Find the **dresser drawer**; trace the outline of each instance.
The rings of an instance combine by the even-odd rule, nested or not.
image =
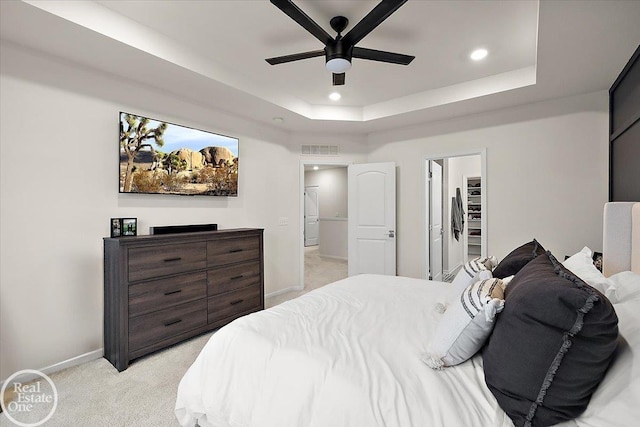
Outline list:
[[[260,238],[257,236],[247,236],[245,237],[230,239],[222,239],[215,241],[208,242],[207,247],[207,258],[208,266],[211,267],[245,261],[260,259]]]
[[[165,245],[150,247],[129,248],[128,279],[130,282],[163,276],[165,275],[191,271],[206,268],[206,242],[196,242],[196,243]]]
[[[252,309],[260,307],[262,303],[261,298],[261,289],[259,285],[254,285],[234,291],[223,294],[216,295],[208,299],[208,322],[211,323]]]
[[[205,325],[207,324],[207,304],[206,300],[202,299],[161,310],[148,314],[129,319],[129,352],[133,352],[171,337]]]
[[[133,317],[161,309],[206,297],[207,293],[207,277],[205,272],[187,274],[135,284],[129,286],[129,317]]]
[[[251,285],[260,285],[260,261],[253,261],[236,265],[209,270],[207,273],[208,295],[210,296],[227,292],[242,288]]]

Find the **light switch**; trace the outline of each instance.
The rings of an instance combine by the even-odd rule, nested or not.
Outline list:
[[[288,217],[280,217],[278,222],[279,226],[287,226],[289,221]]]

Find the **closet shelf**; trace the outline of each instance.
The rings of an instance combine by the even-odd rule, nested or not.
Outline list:
[[[481,233],[482,215],[482,189],[480,177],[466,177],[467,208],[466,217],[467,222],[466,233],[466,246],[467,260],[481,255],[482,249],[482,237]]]

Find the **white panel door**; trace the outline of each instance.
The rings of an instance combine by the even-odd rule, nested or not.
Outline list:
[[[396,275],[396,244],[395,235],[396,225],[395,162],[385,163],[357,164],[348,166],[348,272],[349,276],[365,273]]]
[[[442,166],[430,159],[429,164],[430,175],[429,184],[430,192],[429,215],[430,219],[429,232],[429,253],[430,279],[439,281],[442,281],[443,248],[442,231],[443,233],[442,214]]]
[[[309,187],[305,187],[304,208],[305,212],[304,227],[305,246],[313,246],[318,245],[319,225],[319,202],[318,193],[319,187],[315,186],[311,186]]]

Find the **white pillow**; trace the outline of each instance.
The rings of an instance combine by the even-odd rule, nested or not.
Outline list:
[[[450,305],[458,298],[462,291],[472,284],[480,280],[492,279],[491,271],[497,264],[497,259],[491,255],[491,257],[481,258],[475,258],[464,264],[452,282],[452,286],[446,298],[446,306]]]
[[[614,303],[622,303],[634,299],[640,295],[640,274],[629,271],[624,271],[613,275],[608,278],[615,287],[615,292],[617,301],[611,301]]]
[[[490,334],[494,326],[494,317],[504,309],[504,286],[501,279],[494,278],[476,282],[468,286],[446,311],[438,323],[434,336],[429,345],[427,352],[422,355],[422,360],[433,369],[441,369],[446,366],[454,366],[467,360],[480,350]]]
[[[597,269],[593,263],[591,248],[585,247],[580,251],[561,263],[581,279],[589,285],[595,288],[607,297],[612,303],[616,303],[618,299],[616,293],[616,286],[611,280],[607,278]]]

